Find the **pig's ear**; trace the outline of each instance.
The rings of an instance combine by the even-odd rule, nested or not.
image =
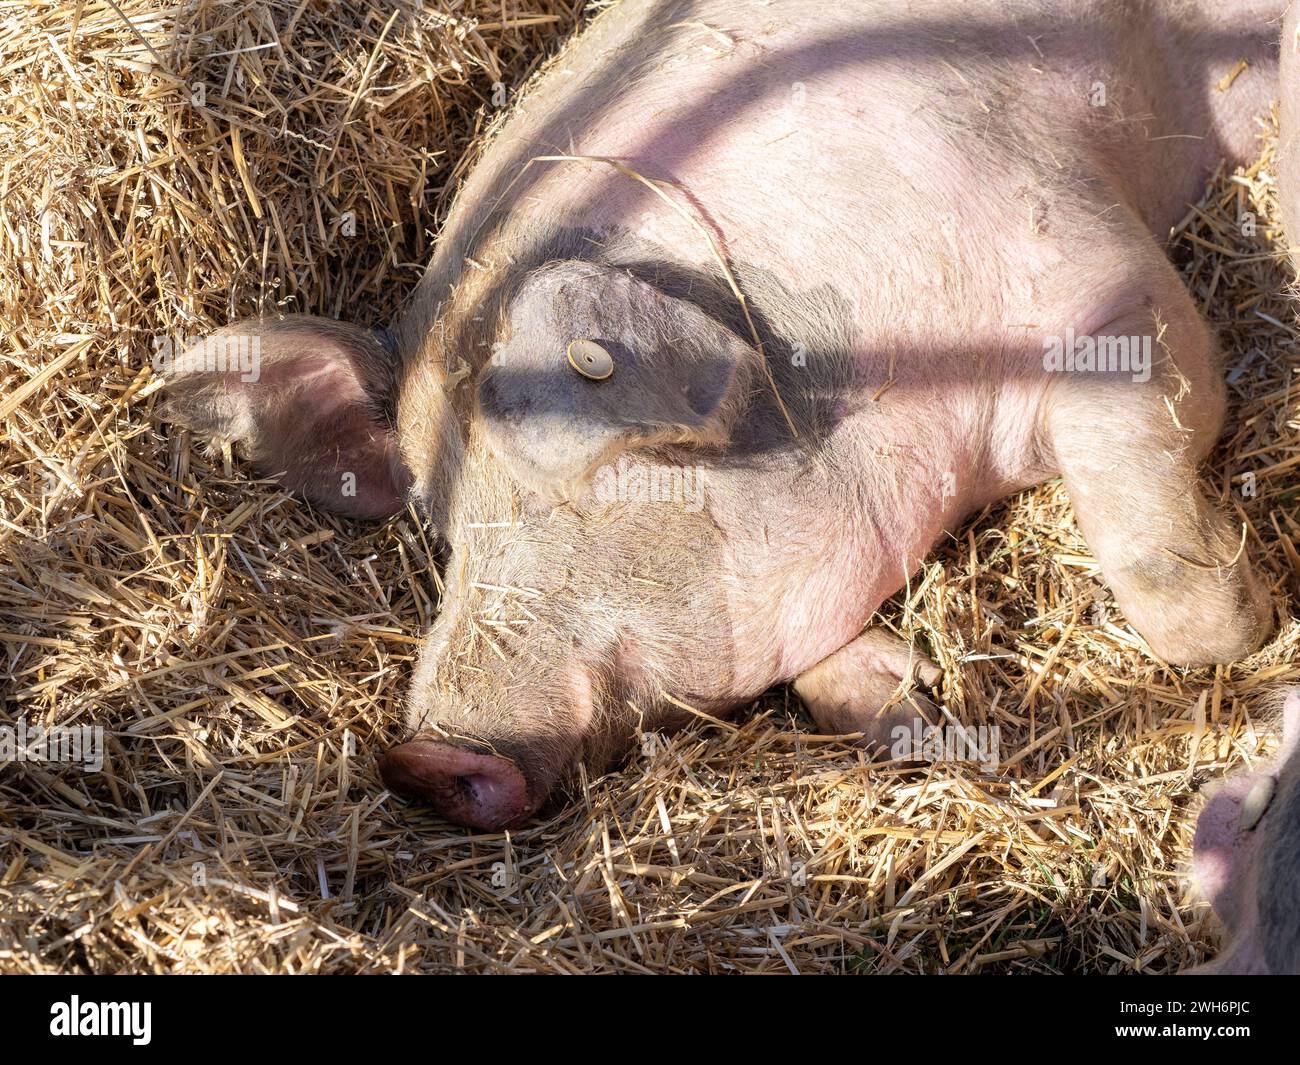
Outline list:
[[[527,278],[508,307],[505,336],[479,380],[478,399],[490,446],[516,477],[546,495],[571,495],[600,466],[625,449],[671,444],[716,448],[724,445],[749,401],[749,387],[759,356],[754,348],[691,302],[672,297],[623,271],[584,262],[557,262],[536,271]]]
[[[163,417],[214,439],[240,442],[257,468],[323,508],[353,517],[382,518],[402,508],[409,482],[391,431],[387,409],[394,389],[395,361],[377,335],[356,325],[303,315],[272,321],[250,320],[223,328],[177,355],[163,349],[155,355],[155,367],[165,378]]]
[[[1279,762],[1284,762],[1300,752],[1300,687],[1287,691],[1283,699],[1282,714],[1282,744],[1276,756]]]

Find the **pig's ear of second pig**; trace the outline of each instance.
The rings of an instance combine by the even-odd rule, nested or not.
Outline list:
[[[1282,714],[1282,745],[1276,757],[1280,760],[1285,760],[1300,753],[1300,688],[1288,690],[1283,701]]]
[[[166,344],[157,346],[153,364],[164,379],[161,416],[216,441],[239,442],[258,470],[326,510],[354,517],[378,519],[403,508],[410,482],[389,423],[396,362],[380,336],[357,325],[304,315],[275,320],[249,320],[229,326],[177,352]]]
[[[478,398],[490,448],[516,478],[545,497],[574,497],[596,471],[629,449],[677,445],[693,448],[724,447],[749,400],[749,388],[759,356],[750,345],[691,303],[671,297],[627,274],[586,264],[562,264],[523,288],[510,305],[510,332],[479,379]]]

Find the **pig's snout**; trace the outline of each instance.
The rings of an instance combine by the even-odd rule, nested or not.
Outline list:
[[[395,791],[427,799],[443,817],[468,827],[491,831],[508,827],[530,815],[540,804],[540,798],[534,798],[523,773],[513,761],[500,755],[474,752],[437,738],[418,737],[386,752],[380,759],[379,768],[385,785]]]

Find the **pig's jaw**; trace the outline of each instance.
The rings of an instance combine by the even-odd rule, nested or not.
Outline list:
[[[438,621],[420,657],[407,703],[413,732],[503,756],[522,771],[530,798],[541,801],[582,762],[602,773],[644,733],[679,724],[690,716],[681,705],[716,716],[746,704],[775,684],[793,679],[856,638],[884,599],[901,587],[961,504],[945,491],[944,470],[924,475],[910,451],[901,459],[875,440],[864,443],[851,431],[829,442],[835,462],[871,478],[850,492],[821,466],[779,461],[759,470],[724,465],[709,468],[702,510],[679,513],[659,503],[625,503],[600,509],[542,506],[493,472],[487,457],[474,452],[476,476],[466,475],[448,533],[457,547],[447,565],[447,589]],[[474,779],[450,793],[433,758],[418,755],[415,768],[430,768],[433,787],[393,774],[394,783],[423,794],[451,818],[480,827],[487,821],[451,798],[487,794]],[[528,622],[495,637],[496,651],[472,637],[484,618],[511,623],[517,616]],[[597,559],[597,573],[575,584],[562,577],[574,559]],[[494,609],[506,585],[527,587],[516,608]],[[953,464],[963,458],[956,439],[943,452]],[[511,514],[509,529],[483,522]],[[510,774],[494,763],[490,784]],[[954,422],[946,431],[958,438],[962,427]]]
[[[734,530],[727,536],[726,587],[732,621],[735,666],[730,695],[738,702],[747,702],[775,684],[793,680],[859,636],[883,602],[905,585],[946,525],[955,518],[955,509],[913,494],[907,507],[900,506],[886,520],[870,514],[848,514],[827,504],[824,509],[835,516],[829,522],[812,511],[798,514],[781,528],[763,527],[756,536]]]

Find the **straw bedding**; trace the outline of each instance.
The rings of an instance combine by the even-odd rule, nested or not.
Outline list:
[[[449,198],[505,103],[584,16],[577,0],[442,0],[436,3],[59,1],[7,7],[0,34],[0,681],[0,723],[101,725],[107,737],[103,772],[28,762],[0,766],[0,970],[14,972],[935,972],[1169,972],[1206,957],[1215,925],[1183,880],[1199,787],[1267,742],[1256,716],[1276,686],[1300,678],[1300,627],[1288,620],[1267,648],[1240,665],[1183,672],[1151,659],[1108,597],[1058,484],[1049,484],[980,516],[939,549],[883,616],[944,666],[946,704],[959,722],[1000,726],[1002,764],[993,776],[967,764],[873,766],[812,727],[790,696],[775,692],[728,726],[702,722],[600,779],[585,780],[545,819],[508,835],[470,835],[383,791],[374,755],[400,737],[402,696],[421,632],[437,610],[436,545],[411,514],[377,527],[337,521],[258,482],[238,459],[156,424],[155,348],[260,309],[303,310],[384,323],[416,281]],[[1248,549],[1279,599],[1291,599],[1300,563],[1294,470],[1300,459],[1299,359],[1275,213],[1271,129],[1261,127],[1261,159],[1244,173],[1220,175],[1179,229],[1175,253],[1190,286],[1221,332],[1231,368],[1232,421],[1206,472],[1209,490],[1248,525]],[[1242,211],[1258,216],[1257,232],[1242,233]]]

